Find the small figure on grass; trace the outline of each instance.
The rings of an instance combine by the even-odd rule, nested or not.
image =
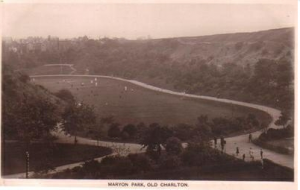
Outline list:
[[[236,156],[240,155],[239,154],[239,147],[236,147]]]

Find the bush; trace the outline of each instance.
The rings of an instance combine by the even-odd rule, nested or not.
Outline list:
[[[277,140],[285,138],[293,137],[294,135],[294,128],[290,125],[285,128],[279,129],[275,129],[271,128],[267,130],[267,132],[261,134],[258,139],[261,141]]]
[[[214,163],[220,163],[228,161],[231,158],[227,155],[223,154],[219,151],[212,149],[211,147],[204,144],[198,143],[189,143],[187,148],[185,149],[181,155],[181,158],[184,165],[189,166],[201,166]]]
[[[132,124],[127,124],[129,125],[125,125],[122,131],[122,133],[127,133],[130,139],[131,138],[135,137],[136,133],[137,135],[137,130],[136,126]]]
[[[171,155],[179,155],[182,151],[182,145],[180,139],[179,139],[176,137],[171,137],[167,139],[166,144],[166,152]]]
[[[21,73],[19,77],[19,80],[24,83],[27,83],[30,79],[30,77],[28,75]]]
[[[152,164],[150,159],[144,154],[129,154],[128,157],[131,161],[132,162],[136,172],[145,172],[151,170],[152,170]]]
[[[112,138],[116,138],[120,137],[121,133],[119,126],[119,125],[118,123],[115,123],[111,124],[111,125],[108,131],[108,136]]]
[[[190,137],[194,135],[192,128],[193,130],[193,127],[187,124],[178,124],[178,125],[172,128],[172,129],[174,132],[174,136],[178,138],[182,141],[186,141],[186,140],[190,139]]]
[[[102,160],[101,163],[101,176],[105,178],[113,178],[117,176],[125,175],[129,175],[134,173],[134,169],[133,165],[130,160],[126,157],[116,156],[110,156],[112,157],[107,157]]]
[[[55,97],[56,96],[61,99],[65,101],[70,104],[74,104],[75,103],[75,99],[71,92],[69,90],[65,89],[63,89],[59,90],[59,91],[55,93]]]
[[[179,157],[174,155],[169,155],[161,157],[159,164],[159,168],[162,169],[167,170],[171,170],[179,168],[181,165],[181,161]]]

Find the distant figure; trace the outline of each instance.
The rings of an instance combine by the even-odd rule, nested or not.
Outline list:
[[[91,80],[91,83],[93,83],[93,80]]]
[[[84,83],[82,81],[81,86],[84,86]]]
[[[261,159],[263,159],[263,150],[261,149],[260,151]]]
[[[223,143],[223,148],[226,153],[225,144],[226,146],[226,140],[224,140]]]
[[[238,157],[239,151],[239,147],[236,147],[236,154]]]
[[[97,86],[98,85],[96,81],[95,86]]]
[[[126,87],[125,85],[124,90],[127,91],[127,86]]]
[[[225,142],[224,137],[221,137],[221,146],[222,152],[224,152],[226,141]]]
[[[252,142],[252,134],[250,132],[249,137],[249,143]]]
[[[221,141],[221,150],[223,154],[224,149],[224,145]]]
[[[216,149],[217,147],[217,139],[218,138],[214,137],[214,145]]]
[[[246,157],[244,153],[243,155],[243,161],[245,161],[245,157]]]
[[[251,147],[250,146],[249,155],[252,161],[254,161],[254,157],[253,152]]]
[[[95,78],[95,81],[97,81],[97,78]]]

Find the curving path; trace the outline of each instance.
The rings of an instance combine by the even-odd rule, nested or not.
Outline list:
[[[209,100],[232,104],[249,107],[263,111],[270,115],[272,118],[272,120],[268,127],[271,128],[280,128],[273,123],[280,117],[281,113],[279,110],[270,107],[249,103],[232,100],[206,96],[197,95],[182,93],[160,88],[137,81],[133,80],[129,80],[121,78],[109,76],[95,75],[35,75],[29,77],[33,78],[46,77],[78,77],[101,78],[106,78],[128,82],[151,90],[158,91],[164,93],[181,96],[200,99]],[[237,155],[237,158],[241,158],[244,153],[246,156],[246,161],[251,161],[249,151],[251,147],[255,160],[260,160],[260,147],[248,142],[248,134],[227,138],[226,139],[225,153],[232,155],[235,155],[236,147],[239,147],[239,155]],[[113,148],[113,155],[115,154],[126,155],[130,153],[140,153],[145,151],[141,145],[132,143],[119,143],[113,142],[99,141],[98,145]],[[294,168],[294,158],[292,155],[288,155],[280,154],[270,150],[264,149],[263,154],[264,158],[271,160],[276,163],[290,168]],[[58,137],[58,142],[65,143],[74,143],[74,137],[65,135],[61,131],[56,133]],[[95,145],[98,143],[94,140],[78,137],[78,141],[80,144]],[[80,165],[85,162],[80,162],[59,167],[58,166],[54,172],[58,172],[68,168],[72,168]],[[18,174],[10,175],[3,177],[10,178],[22,178],[26,175],[23,173]],[[254,139],[258,137],[262,132],[259,131],[252,133],[252,138]],[[103,158],[102,156],[101,158],[97,158],[97,160],[102,160]],[[220,149],[219,145],[217,149]]]
[[[281,128],[274,124],[281,114],[282,113],[278,110],[270,107],[249,103],[232,100],[206,96],[197,95],[182,93],[160,88],[137,81],[133,80],[129,80],[117,77],[97,75],[36,75],[31,77],[35,78],[42,77],[56,77],[67,76],[78,77],[101,78],[106,78],[128,82],[148,89],[174,95],[183,96],[193,98],[215,101],[232,104],[249,107],[263,111],[271,116],[272,120],[268,127],[271,128]],[[238,157],[241,158],[242,154],[246,154],[246,160],[250,160],[249,150],[252,149],[255,160],[260,160],[260,152],[261,148],[260,147],[248,142],[248,134],[244,135],[241,135],[229,138],[226,139],[226,145],[225,149],[226,153],[231,155],[236,153],[236,147],[239,147],[240,152]],[[270,159],[274,162],[279,164],[290,168],[294,168],[294,157],[291,155],[286,155],[274,152],[270,150],[264,149],[263,152],[264,158]],[[253,140],[259,136],[261,132],[257,130],[257,132],[252,133]],[[134,144],[129,144],[130,147],[138,146],[140,145]]]

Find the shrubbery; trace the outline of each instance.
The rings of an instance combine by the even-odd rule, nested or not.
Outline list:
[[[294,128],[290,125],[285,128],[279,129],[275,129],[271,128],[267,130],[267,132],[262,133],[259,137],[258,139],[262,141],[278,140],[280,139],[292,137],[294,136]]]

